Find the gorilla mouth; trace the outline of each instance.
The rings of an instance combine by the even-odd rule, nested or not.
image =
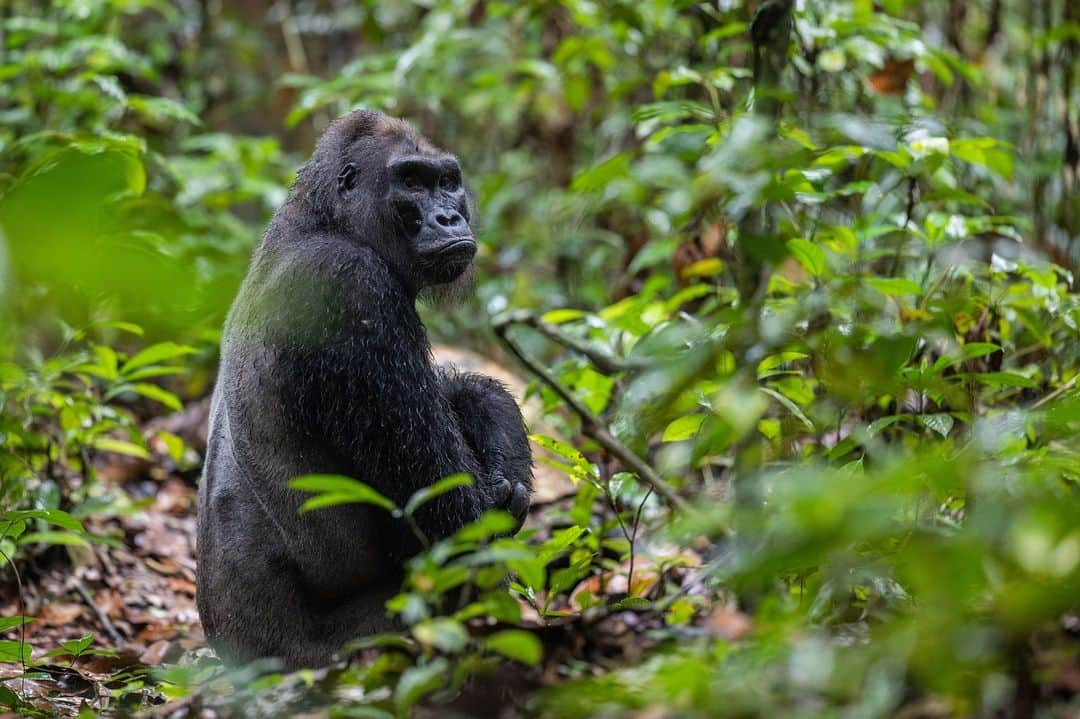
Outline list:
[[[469,246],[469,253],[475,253],[475,239],[470,235],[463,235],[458,237],[447,238],[447,243],[440,249],[439,254],[462,252],[465,246]]]
[[[455,279],[463,273],[469,265],[475,255],[477,247],[474,238],[468,234],[463,236],[446,239],[441,247],[422,258],[423,274],[428,283],[437,284],[449,282]]]
[[[472,236],[465,235],[458,238],[449,239],[447,243],[437,251],[436,256],[437,262],[442,263],[448,263],[454,265],[468,263],[472,259],[476,252],[476,244]]]

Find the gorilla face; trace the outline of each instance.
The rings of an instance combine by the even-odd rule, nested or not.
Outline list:
[[[478,247],[469,223],[468,197],[463,185],[460,165],[452,155],[406,143],[390,153],[383,169],[386,192],[386,206],[403,240],[408,244],[415,259],[414,274],[420,287],[449,283],[460,277],[470,265]],[[356,182],[357,174],[356,166],[351,163],[345,165],[339,177],[339,189],[347,194]]]

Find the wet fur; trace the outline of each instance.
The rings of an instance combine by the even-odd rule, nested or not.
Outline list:
[[[399,589],[404,560],[419,548],[406,526],[381,509],[355,503],[299,514],[305,494],[287,488],[289,479],[309,473],[341,474],[361,479],[401,506],[416,491],[449,474],[469,472],[476,485],[448,492],[421,510],[416,519],[427,536],[440,539],[507,499],[496,489],[509,481],[519,501],[531,486],[531,455],[519,409],[504,388],[488,377],[440,371],[432,363],[426,332],[414,307],[419,292],[446,296],[469,286],[471,272],[445,287],[425,288],[421,264],[380,199],[386,195],[385,162],[396,147],[426,153],[439,152],[403,123],[376,113],[357,111],[328,128],[263,237],[229,316],[223,336],[221,367],[212,402],[206,465],[199,492],[198,606],[208,640],[228,662],[275,656],[288,668],[326,664],[346,640],[391,628],[383,603]],[[357,163],[368,200],[360,206],[343,206],[335,181],[346,157]]]

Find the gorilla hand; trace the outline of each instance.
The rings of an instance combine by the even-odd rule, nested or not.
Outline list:
[[[442,387],[458,420],[462,435],[475,454],[482,468],[482,476],[476,478],[478,486],[489,501],[489,506],[506,510],[522,523],[528,511],[531,488],[531,452],[525,427],[516,403],[503,386],[492,378],[475,374],[460,374],[451,370],[442,372]]]

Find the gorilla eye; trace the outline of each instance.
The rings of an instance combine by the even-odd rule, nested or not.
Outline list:
[[[406,188],[410,190],[418,190],[422,188],[422,184],[417,176],[413,174],[406,174],[403,179],[403,183]]]
[[[454,191],[458,189],[459,183],[458,179],[454,176],[448,174],[441,177],[439,185],[441,189],[448,191]]]

